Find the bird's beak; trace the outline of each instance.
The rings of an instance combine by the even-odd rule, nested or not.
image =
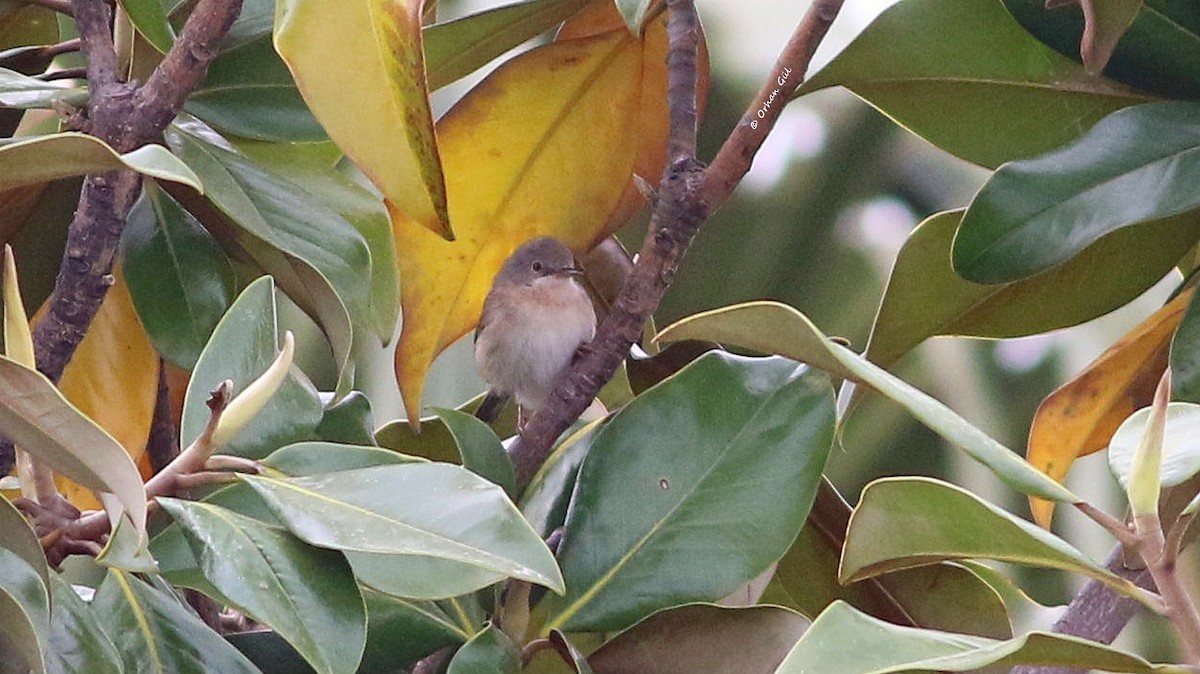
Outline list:
[[[583,271],[573,266],[571,267],[566,267],[559,269],[554,272],[554,275],[558,276],[575,277],[580,277],[583,275]]]

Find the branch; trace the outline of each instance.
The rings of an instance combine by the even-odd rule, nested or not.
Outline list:
[[[1094,579],[1088,581],[1070,602],[1065,613],[1056,621],[1052,629],[1054,633],[1075,636],[1104,644],[1111,644],[1142,605],[1134,599],[1117,593],[1099,581]],[[1105,563],[1108,570],[1146,590],[1156,590],[1149,569],[1131,569],[1125,565],[1124,547],[1116,546]],[[1064,667],[1024,665],[1011,669],[1010,674],[1086,674],[1090,670]]]
[[[706,171],[696,159],[696,95],[698,32],[699,21],[692,0],[668,0],[668,52],[669,164],[663,177],[647,235],[633,270],[594,338],[562,376],[546,403],[524,428],[511,451],[519,482],[526,485],[546,459],[556,438],[582,413],[628,353],[674,277],[677,266],[700,226],[727,198],[750,167],[753,158],[779,114],[789,93],[798,86],[815,50],[840,9],[843,0],[815,0],[778,59],[775,70]]]
[[[241,9],[241,0],[201,0],[187,21],[180,37],[143,87],[135,88],[118,80],[117,59],[111,32],[111,14],[107,4],[99,0],[73,0],[81,50],[86,58],[90,97],[87,108],[87,130],[123,153],[159,139],[166,126],[178,114],[187,96],[203,78],[220,42]],[[47,314],[33,332],[38,368],[56,384],[87,330],[113,280],[111,275],[114,257],[126,217],[141,189],[140,175],[128,170],[88,176],[81,191],[79,206],[70,227],[67,242]]]

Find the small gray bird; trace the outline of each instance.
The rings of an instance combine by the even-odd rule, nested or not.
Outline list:
[[[507,397],[515,397],[518,407],[518,427],[545,402],[558,376],[570,363],[579,346],[591,340],[595,331],[595,313],[587,292],[574,280],[580,273],[568,248],[555,238],[538,237],[520,246],[502,265],[484,302],[482,317],[475,334],[475,356],[479,373],[492,388],[475,415],[489,424],[494,421]]]

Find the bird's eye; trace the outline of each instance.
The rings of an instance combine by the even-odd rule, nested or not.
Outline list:
[[[543,266],[540,261],[533,261],[531,265],[532,272],[539,273],[543,270]]]

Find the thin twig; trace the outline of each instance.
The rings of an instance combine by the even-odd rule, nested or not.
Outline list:
[[[1200,612],[1184,587],[1172,556],[1164,554],[1166,547],[1160,519],[1156,511],[1143,515],[1135,516],[1134,520],[1139,539],[1138,549],[1152,576],[1166,606],[1166,615],[1175,630],[1188,663],[1194,666],[1200,666]]]
[[[1138,542],[1137,535],[1122,521],[1086,502],[1079,502],[1071,505],[1110,532],[1123,545],[1129,548],[1135,548]]]
[[[511,451],[520,484],[526,484],[548,456],[554,440],[584,411],[603,384],[609,379],[636,340],[670,284],[680,260],[703,221],[727,199],[747,170],[790,93],[800,83],[815,50],[842,6],[842,0],[815,0],[786,46],[759,97],[754,100],[707,170],[695,159],[697,14],[691,0],[668,0],[668,30],[670,45],[668,56],[669,162],[661,183],[650,226],[635,266],[591,344],[587,345],[560,380],[548,400],[525,427]],[[774,90],[774,103],[766,105]],[[766,106],[762,118],[757,114]]]

